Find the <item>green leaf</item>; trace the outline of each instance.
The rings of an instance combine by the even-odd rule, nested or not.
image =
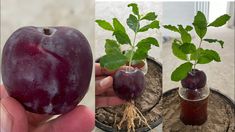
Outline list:
[[[129,36],[128,36],[124,27],[119,21],[117,18],[113,18],[113,22],[114,30],[113,34],[116,38],[119,43],[122,44],[131,44],[131,42]]]
[[[190,43],[192,38],[191,39],[191,35],[184,29],[182,25],[178,25],[179,30],[181,35],[181,40],[182,38],[183,43]]]
[[[119,31],[114,31],[113,35],[114,35],[118,42],[118,43],[123,44],[131,44],[130,38],[129,37],[125,32]]]
[[[140,49],[137,49],[133,57],[133,60],[143,60],[143,59],[147,58],[148,55],[147,52]]]
[[[128,4],[128,7],[132,7],[132,11],[136,16],[137,14],[138,18],[140,17],[139,12],[138,5],[135,3],[132,3]]]
[[[193,60],[197,60],[197,63],[200,64],[205,64],[209,63],[214,60],[215,61],[219,62],[221,61],[220,58],[219,54],[215,51],[213,50],[209,50],[207,49],[205,50],[201,48],[198,48],[197,51],[192,54],[191,55],[190,59]]]
[[[106,30],[113,31],[114,31],[114,30],[111,24],[104,20],[96,20],[95,22],[102,28]]]
[[[142,60],[146,58],[147,58],[149,49],[151,48],[151,46],[147,44],[142,44],[138,46],[138,48],[134,54],[133,59],[134,60]]]
[[[199,64],[205,64],[210,63],[213,59],[205,55],[201,56],[200,56],[197,62]]]
[[[226,23],[230,18],[230,16],[226,14],[223,15],[219,17],[207,26],[219,27],[225,25],[223,24],[227,24]]]
[[[185,62],[187,63],[182,64],[173,71],[171,75],[171,80],[174,81],[179,81],[185,78],[187,75],[192,69],[193,64],[189,62]]]
[[[199,48],[195,51],[197,52],[192,53],[190,57],[191,60],[196,60],[197,62],[197,64],[205,64],[209,63],[214,59],[212,58],[211,57],[206,55],[205,52],[205,50],[201,48]]]
[[[198,60],[199,56],[204,50],[202,48],[198,48],[197,50],[190,55],[190,60]]]
[[[206,49],[204,52],[205,55],[209,57],[207,58],[210,58],[217,62],[221,62],[220,56],[219,55],[216,51],[212,50]]]
[[[147,44],[151,45],[151,44],[155,46],[159,47],[159,43],[158,42],[155,38],[151,37],[150,37],[143,39],[137,43],[137,46],[141,44]]]
[[[202,40],[206,41],[210,43],[214,43],[218,42],[221,46],[221,48],[223,48],[224,42],[222,40],[212,39],[204,39]]]
[[[130,50],[126,50],[124,53],[124,54],[129,61],[131,57],[131,52],[133,51]]]
[[[107,68],[107,69],[111,70],[115,70],[117,69],[125,64],[126,64],[127,60],[126,56],[122,55],[124,54],[119,53],[115,53],[113,54],[109,54],[105,55],[102,57],[101,57],[100,61],[101,67]]]
[[[186,54],[190,54],[196,51],[196,46],[194,44],[190,43],[183,43],[182,46],[181,44],[179,48],[181,49],[182,53],[183,52]]]
[[[113,54],[114,52],[117,53],[115,52],[121,53],[121,50],[119,44],[114,40],[106,39],[105,48],[106,55],[107,54]]]
[[[186,60],[187,62],[187,55],[180,49],[180,45],[177,40],[174,40],[173,44],[172,42],[172,51],[174,55],[178,58],[182,60]]]
[[[127,24],[129,27],[130,28],[135,32],[137,32],[139,29],[140,25],[138,20],[134,15],[130,14],[128,19],[127,20]]]
[[[117,18],[113,18],[113,22],[114,30],[116,31],[120,31],[126,33],[126,31],[124,27]]]
[[[194,28],[193,27],[188,25],[187,25],[185,29],[185,30],[189,32],[190,31]]]
[[[167,25],[162,26],[166,29],[176,32],[179,32],[178,28],[176,26],[168,25]]]
[[[151,12],[147,13],[143,18],[142,16],[141,20],[150,20],[151,21],[156,19],[157,18],[157,14],[156,16],[155,12]]]
[[[138,32],[144,32],[151,28],[152,29],[157,28],[155,29],[159,29],[160,28],[159,23],[159,21],[155,20],[154,21],[147,25],[141,28],[140,28]]]
[[[205,50],[201,48],[198,48],[196,52],[192,53],[190,57],[191,60],[196,60],[197,62],[197,64],[206,64],[211,62],[212,60],[213,62],[213,58],[209,56],[206,54],[205,55]]]
[[[199,10],[194,18],[194,20],[193,25],[198,36],[202,39],[205,35],[207,31],[207,21],[205,15],[200,11]]]
[[[151,48],[151,45],[159,46],[158,42],[155,38],[151,37],[147,37],[149,38],[144,39],[137,43],[137,47],[138,47],[133,57],[133,60],[141,60],[147,58],[148,54],[148,52]]]

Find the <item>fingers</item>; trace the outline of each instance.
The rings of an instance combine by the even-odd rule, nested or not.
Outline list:
[[[28,130],[28,126],[27,117],[24,108],[14,99],[10,97],[6,97],[2,99],[1,100],[1,131],[6,132],[27,132]]]
[[[35,114],[36,113],[26,112],[27,117],[26,115],[27,119],[28,117],[28,123],[29,121],[30,125],[36,126],[40,123],[49,119],[51,116],[47,115]],[[7,92],[6,91],[6,90],[3,85],[0,85],[0,87],[1,99],[5,98],[9,96]]]
[[[112,106],[119,105],[125,103],[125,101],[115,96],[111,97],[98,97],[100,96],[96,97],[96,107],[103,107]]]
[[[6,90],[3,85],[0,85],[0,99],[4,98],[9,96]]]
[[[95,75],[97,76],[106,75],[110,75],[114,73],[116,71],[109,71],[108,69],[104,68],[103,69],[100,65],[100,63],[95,63]]]
[[[113,78],[111,76],[107,76],[109,77],[106,77],[102,79],[96,81],[95,84],[96,92],[95,90],[96,95],[99,95],[105,92],[108,88],[112,87],[113,83]]]
[[[35,130],[35,132],[90,132],[94,129],[95,121],[94,112],[87,108],[86,106],[80,105],[70,112],[57,118],[48,122],[48,123],[42,125],[42,126]]]
[[[114,92],[113,88],[110,88],[108,89],[103,93],[98,96],[116,96],[116,94]]]
[[[100,63],[95,63],[95,75],[98,76],[102,75],[102,71],[101,68]]]
[[[33,127],[36,127],[41,123],[45,121],[46,121],[52,117],[52,115],[48,115],[44,114],[43,116],[43,114],[39,114],[28,112],[26,112],[29,124]]]
[[[99,95],[97,96],[96,97],[96,107],[103,107],[119,105],[125,103],[125,101],[115,96],[115,94],[112,88],[113,86],[113,78],[111,76],[107,76],[108,75],[112,75],[117,71],[109,71],[106,69],[101,67],[99,63],[97,63],[95,64],[96,78],[96,95]],[[131,68],[133,67],[123,66],[118,70],[123,69]],[[103,77],[106,75],[107,77]]]

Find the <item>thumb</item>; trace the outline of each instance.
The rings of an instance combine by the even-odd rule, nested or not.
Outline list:
[[[0,110],[1,108],[1,132],[27,132],[28,130],[27,119],[25,111],[23,107],[14,99],[10,97],[6,97],[6,98],[1,99]]]
[[[90,132],[94,129],[95,123],[95,121],[94,112],[89,109],[88,107],[81,105],[80,105],[76,107],[76,108],[69,112],[63,115],[59,116],[59,117],[44,124],[40,127],[35,130],[35,132]]]

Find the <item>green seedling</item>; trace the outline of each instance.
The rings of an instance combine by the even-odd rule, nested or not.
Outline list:
[[[153,37],[148,37],[143,39],[136,43],[136,39],[138,34],[146,32],[151,29],[160,29],[159,22],[157,19],[157,15],[153,12],[149,12],[145,14],[140,14],[139,9],[137,4],[133,3],[127,5],[132,8],[132,12],[129,16],[126,21],[126,23],[128,26],[133,32],[134,33],[132,41],[127,33],[125,28],[117,18],[113,18],[112,24],[104,20],[96,20],[96,23],[103,29],[112,32],[113,39],[106,39],[105,46],[105,52],[106,54],[102,57],[100,58],[100,62],[101,66],[110,70],[115,70],[124,65],[128,63],[130,67],[132,63],[137,61],[137,62],[147,58],[148,54],[148,52],[151,48],[151,46],[155,46],[159,47],[159,44],[157,40]],[[129,49],[125,52],[121,51],[121,45],[128,45]],[[142,26],[142,21],[147,21],[150,22],[146,25]]]
[[[224,43],[222,40],[205,38],[207,31],[208,28],[213,27],[220,27],[226,24],[226,22],[230,19],[229,15],[225,14],[219,17],[215,20],[209,24],[204,14],[200,11],[198,11],[196,15],[192,24],[193,26],[188,25],[184,27],[181,25],[174,26],[170,25],[164,25],[164,28],[169,30],[180,34],[181,38],[179,39],[175,39],[172,44],[172,51],[175,56],[179,59],[184,61],[186,62],[182,64],[173,71],[171,75],[171,80],[174,81],[179,81],[185,78],[188,74],[190,72],[194,69],[196,69],[197,64],[207,64],[213,61],[218,62],[222,61],[221,60],[220,55],[214,50],[210,49],[206,49],[202,48],[203,42],[205,42],[211,44],[219,44],[223,49]],[[192,42],[192,37],[189,32],[193,30],[193,28],[200,40],[200,41],[197,48],[196,44]]]

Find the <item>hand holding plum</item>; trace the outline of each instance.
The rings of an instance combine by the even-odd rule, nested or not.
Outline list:
[[[96,81],[95,85],[96,89],[96,107],[101,107],[117,105],[125,103],[125,101],[117,97],[114,92],[112,86],[113,88],[113,77],[111,76],[112,72],[107,72],[109,71],[104,70],[101,68],[99,63],[96,63],[95,66]]]
[[[45,122],[53,116],[49,115],[42,115],[29,112],[24,109],[24,108],[18,101],[11,97],[9,97],[3,86],[0,86],[1,90],[0,89],[1,97],[1,106],[0,104],[1,112],[1,131],[6,132],[43,132],[76,132],[78,131],[89,132],[94,128],[94,113],[90,109],[85,106],[81,105],[76,107],[76,108],[69,112],[54,119],[47,122]]]

